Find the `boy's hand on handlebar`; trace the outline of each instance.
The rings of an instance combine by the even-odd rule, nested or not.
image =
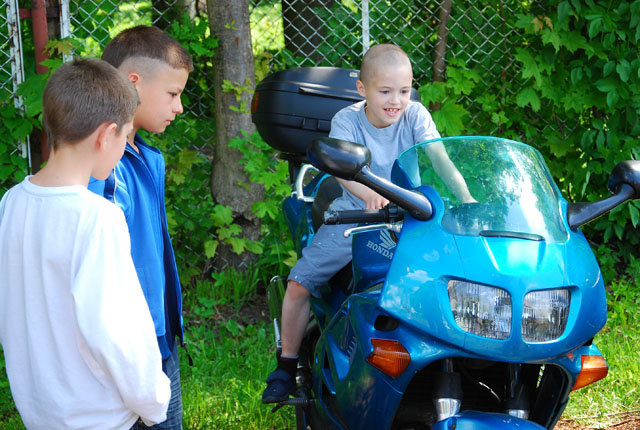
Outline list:
[[[364,200],[366,205],[366,209],[381,209],[388,205],[390,201],[373,191],[370,191],[370,195],[366,196],[366,200]]]
[[[352,193],[360,199],[366,204],[366,209],[382,209],[391,202],[383,197],[371,189],[364,185],[353,181],[349,181],[337,178],[338,182],[340,183]]]

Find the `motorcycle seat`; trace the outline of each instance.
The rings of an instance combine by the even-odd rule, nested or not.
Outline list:
[[[342,290],[345,295],[350,295],[353,291],[353,276],[352,263],[350,260],[348,264],[347,264],[341,269],[328,281],[328,285],[331,290],[338,288]]]

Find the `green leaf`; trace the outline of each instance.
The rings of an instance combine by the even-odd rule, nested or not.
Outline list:
[[[573,85],[576,85],[582,80],[583,74],[582,68],[578,67],[571,70],[571,81]]]
[[[479,81],[481,78],[477,71],[458,68],[449,68],[447,71],[447,81],[446,86],[453,89],[456,95],[465,94],[470,94],[475,87],[475,83]]]
[[[619,95],[617,91],[615,90],[611,90],[607,95],[607,104],[610,109],[613,109],[619,99]]]
[[[504,112],[500,111],[502,112],[493,112],[491,115],[491,122],[497,125],[502,125],[507,124],[508,120]]]
[[[586,188],[590,180],[591,174],[592,174],[591,170],[589,170],[587,169],[584,182],[581,191],[581,196],[584,196],[585,194]]]
[[[549,44],[553,45],[554,48],[557,54],[562,44],[562,41],[560,36],[558,32],[557,31],[545,30],[542,36],[542,40],[544,44]]]
[[[590,39],[594,39],[600,32],[602,28],[603,21],[601,17],[592,20],[589,25],[588,30],[588,34]]]
[[[604,131],[600,131],[597,133],[596,140],[596,145],[599,149],[600,148],[604,145],[605,141],[605,133]]]
[[[541,75],[538,64],[532,54],[528,51],[521,48],[517,48],[515,58],[522,63],[522,71],[521,71],[523,78],[527,78],[534,77],[537,83],[540,84],[541,79]]]
[[[603,78],[605,79],[600,79],[593,84],[602,92],[609,92],[616,89],[618,85],[618,83],[617,79],[613,78]]]
[[[586,51],[589,53],[593,52],[593,48],[589,44],[583,35],[575,31],[565,32],[561,34],[562,45],[570,52],[573,53],[579,49]]]
[[[615,62],[613,61],[609,61],[604,65],[603,70],[603,77],[607,77],[608,76],[615,70],[616,66]]]
[[[419,92],[421,95],[421,100],[424,105],[428,105],[435,102],[439,102],[445,98],[446,94],[446,88],[444,82],[433,82],[425,85],[419,88]]]
[[[443,104],[440,109],[432,113],[433,119],[441,133],[451,136],[456,136],[461,134],[464,128],[463,118],[468,115],[468,111],[461,106],[451,100],[449,100]]]
[[[558,25],[563,27],[568,23],[569,17],[571,13],[571,7],[568,1],[562,1],[558,6]]]
[[[227,231],[228,231],[230,235],[241,235],[242,233],[242,228],[237,224],[232,224],[228,226]]]
[[[287,258],[283,260],[283,264],[284,264],[288,267],[294,267],[297,261],[297,255],[294,251],[290,251],[288,252],[288,256]]]
[[[233,252],[239,255],[243,253],[246,247],[245,246],[246,239],[242,238],[233,237],[228,240],[228,242],[232,247]]]
[[[0,182],[4,181],[11,176],[15,168],[11,165],[4,165],[0,164]]]
[[[220,226],[232,224],[233,220],[232,211],[230,207],[225,205],[215,205],[210,215],[212,220],[214,221],[215,225]]]
[[[635,204],[636,203],[629,203],[628,206],[632,224],[634,228],[636,228],[640,219],[640,213],[638,209]]]
[[[262,254],[263,252],[263,246],[261,242],[255,241],[247,241],[246,246],[247,250],[255,254]]]
[[[532,87],[528,87],[520,91],[516,97],[516,104],[521,107],[523,107],[529,104],[535,112],[539,111],[541,105],[540,100],[536,91]]]
[[[16,138],[21,139],[26,137],[30,134],[33,129],[33,123],[27,119],[23,119],[17,127],[13,130],[12,134],[14,138]]]
[[[618,65],[616,66],[616,70],[618,74],[623,82],[627,82],[629,79],[632,70],[631,65],[626,59],[622,59]]]
[[[612,48],[616,40],[615,33],[608,33],[604,36],[603,41],[603,48],[608,49]]]
[[[565,140],[553,137],[550,137],[548,140],[549,149],[552,154],[559,158],[564,156],[572,149],[571,145],[566,142]]]
[[[613,228],[617,237],[621,240],[624,232],[624,225],[616,223],[614,223],[613,226]]]
[[[582,4],[581,0],[571,0],[571,2],[578,15],[581,14],[582,9]]]
[[[209,240],[205,241],[204,246],[205,256],[210,259],[214,257],[219,243],[217,240]]]

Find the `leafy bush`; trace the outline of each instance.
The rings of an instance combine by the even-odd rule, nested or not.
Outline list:
[[[470,68],[462,59],[450,59],[447,71],[447,81],[443,83],[427,83],[420,89],[425,104],[440,102],[440,110],[433,112],[434,120],[443,134],[486,134],[490,132],[529,143],[542,152],[564,195],[571,201],[594,201],[606,197],[608,175],[618,161],[638,158],[640,99],[637,94],[640,87],[640,60],[637,55],[640,36],[640,1],[611,3],[575,0],[538,2],[534,11],[509,17],[522,32],[522,37],[511,39],[514,58],[520,66],[520,72],[511,86],[518,91],[512,94],[503,91],[504,81],[487,76],[475,62]],[[610,263],[625,263],[633,256],[638,257],[639,232],[635,229],[640,219],[639,202],[629,202],[583,228],[587,236],[598,245],[603,244],[615,254],[604,259]],[[604,270],[612,276],[613,270]]]

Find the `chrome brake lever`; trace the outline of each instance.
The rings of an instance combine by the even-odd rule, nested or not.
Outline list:
[[[344,231],[344,237],[347,238],[352,234],[357,233],[387,229],[395,233],[400,233],[402,227],[402,223],[393,223],[395,224],[387,223],[382,223],[380,224],[376,224],[360,226],[348,229]]]

